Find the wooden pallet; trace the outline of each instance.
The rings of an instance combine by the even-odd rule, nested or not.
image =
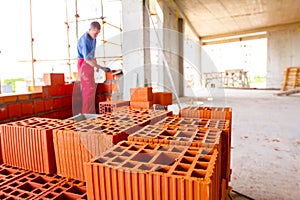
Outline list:
[[[285,95],[287,96],[292,94],[299,93],[300,91],[300,67],[286,67],[285,70],[283,82],[282,88],[280,92],[276,94],[276,95],[280,96]]]
[[[294,89],[298,87],[300,87],[300,67],[287,67],[286,69],[285,67],[285,72],[283,82],[282,91],[286,91],[290,89]]]

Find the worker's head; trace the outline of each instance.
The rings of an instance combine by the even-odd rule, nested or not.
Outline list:
[[[91,23],[90,26],[89,30],[89,34],[93,39],[97,39],[96,38],[98,35],[101,29],[101,26],[99,22],[95,21]]]

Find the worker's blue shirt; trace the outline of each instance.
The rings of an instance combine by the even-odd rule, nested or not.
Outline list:
[[[92,38],[87,32],[85,33],[84,33],[78,41],[77,47],[78,53],[78,58],[85,58],[83,59],[87,60],[91,59],[95,57],[96,41],[96,39],[92,39]]]

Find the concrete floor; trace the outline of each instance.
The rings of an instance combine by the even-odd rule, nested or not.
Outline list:
[[[273,95],[279,91],[261,90],[252,90],[227,89],[223,90],[210,91],[216,97],[211,101],[206,100],[210,93],[202,93],[207,97],[198,99],[184,98],[180,100],[189,104],[201,103],[197,101],[202,101],[204,105],[221,106],[229,106],[233,108],[232,151],[232,179],[230,184],[234,190],[251,197],[255,199],[277,200],[295,200],[300,198],[300,105],[300,94],[281,97]],[[238,200],[243,198],[234,198]]]

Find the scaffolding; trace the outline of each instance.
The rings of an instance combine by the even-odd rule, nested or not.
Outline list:
[[[72,64],[76,64],[78,59],[75,57],[71,58],[71,48],[75,47],[71,47],[70,36],[70,24],[75,22],[75,26],[76,42],[79,38],[79,25],[81,22],[85,22],[97,20],[100,20],[102,25],[102,39],[101,39],[103,50],[103,55],[94,57],[101,60],[99,61],[102,62],[105,67],[107,62],[120,60],[122,64],[123,59],[122,52],[122,20],[120,20],[120,25],[118,26],[108,22],[104,14],[104,10],[105,6],[104,5],[103,0],[100,0],[101,16],[92,18],[84,19],[80,19],[78,4],[78,0],[74,0],[75,12],[75,21],[69,21],[69,8],[68,3],[71,1],[65,0],[65,7],[66,21],[64,22],[66,26],[67,44],[67,58],[57,59],[35,59],[34,52],[33,24],[32,19],[32,15],[33,11],[32,6],[32,0],[29,1],[30,13],[30,33],[31,55],[31,60],[20,60],[17,62],[31,62],[32,78],[32,84],[34,85],[36,84],[35,79],[35,63],[40,62],[62,62],[61,64],[65,64],[68,66],[69,80],[72,76]],[[112,42],[107,39],[105,33],[106,25],[116,29],[120,32],[120,44],[118,43]],[[120,48],[121,55],[111,56],[106,56],[106,46],[107,44],[119,46]]]

